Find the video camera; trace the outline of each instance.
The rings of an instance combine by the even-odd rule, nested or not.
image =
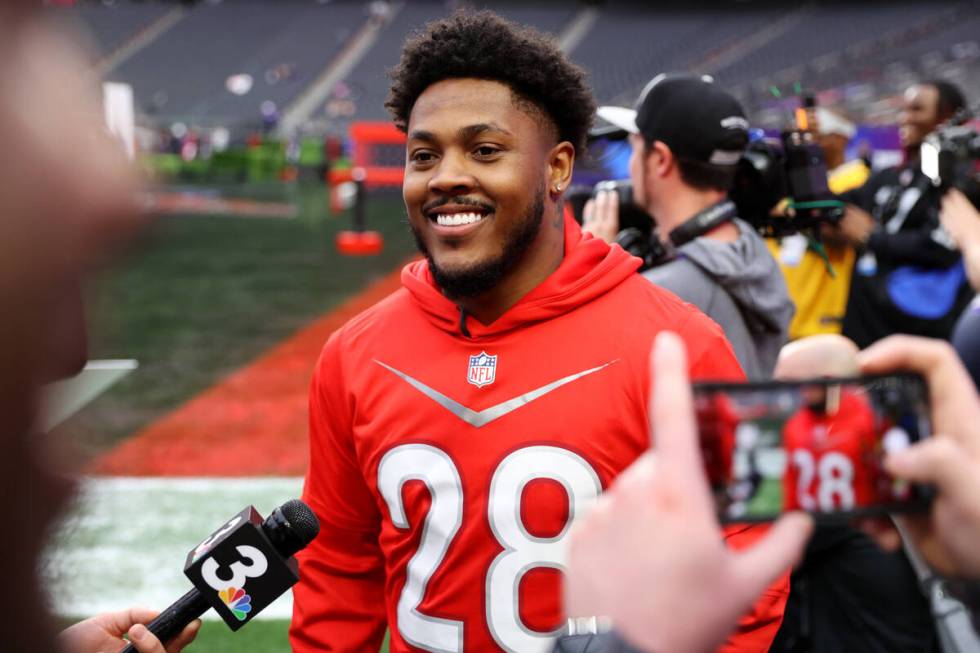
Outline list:
[[[829,190],[826,160],[818,143],[811,115],[815,105],[811,96],[807,96],[796,112],[796,126],[782,133],[780,142],[764,137],[751,142],[739,162],[730,196],[738,207],[740,217],[753,225],[760,234],[766,237],[779,237],[803,231],[814,231],[822,223],[837,224],[844,216],[844,204]],[[776,210],[784,198],[787,202],[784,210]]]
[[[980,158],[980,135],[973,126],[965,124],[970,117],[967,109],[962,109],[943,125],[925,138],[920,148],[921,172],[942,192],[954,187],[964,190],[974,182],[975,167]]]
[[[812,116],[815,105],[812,96],[806,96],[795,114],[795,125],[782,133],[780,140],[761,136],[751,141],[737,165],[733,186],[729,194],[737,209],[736,213],[765,237],[777,237],[814,229],[823,223],[836,224],[844,215],[844,203],[837,199],[828,188],[826,160],[817,142]],[[627,251],[643,259],[647,268],[653,265],[665,254],[661,235],[655,234],[655,220],[633,201],[632,185],[629,180],[602,181],[592,189],[584,188],[572,189],[574,194],[595,197],[598,192],[611,189],[618,194],[620,213],[620,231],[616,241]],[[621,132],[600,128],[590,135],[595,139],[614,139],[623,137]],[[573,207],[587,198],[572,197]],[[687,240],[697,236],[686,231]],[[674,246],[682,245],[672,238]]]

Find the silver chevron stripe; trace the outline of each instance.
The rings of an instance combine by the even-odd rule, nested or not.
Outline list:
[[[467,407],[408,375],[374,358],[374,362],[393,373],[462,420],[474,427],[479,428],[567,384],[599,371],[619,361],[619,358],[600,366],[567,376],[534,390],[481,411],[475,411]]]

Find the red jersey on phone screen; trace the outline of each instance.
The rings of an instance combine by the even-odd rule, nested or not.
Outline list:
[[[402,273],[404,288],[351,321],[330,338],[317,365],[310,398],[311,461],[303,496],[321,520],[320,536],[300,555],[302,581],[294,588],[295,610],[290,642],[297,653],[331,651],[376,652],[389,628],[391,651],[546,651],[564,620],[560,598],[560,576],[570,523],[589,508],[612,479],[648,447],[649,352],[656,333],[668,328],[686,339],[693,379],[734,380],[744,377],[720,328],[701,313],[635,274],[640,260],[583,233],[573,221],[565,219],[564,260],[549,277],[488,326],[462,313],[435,285],[427,262],[412,263]],[[778,628],[789,585],[785,578],[771,588],[732,637],[727,650],[766,650]],[[728,530],[733,546],[754,541],[762,529],[742,526]]]
[[[785,423],[784,430],[784,446],[787,456],[788,471],[784,476],[784,503],[787,510],[801,509],[824,512],[849,509],[873,504],[877,495],[876,484],[878,479],[875,462],[876,425],[873,411],[866,397],[838,386],[826,388],[816,387],[810,391],[837,392],[841,396],[833,412],[823,412],[804,406]]]

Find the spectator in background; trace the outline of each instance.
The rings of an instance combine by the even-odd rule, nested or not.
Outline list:
[[[748,224],[737,217],[734,203],[728,198],[738,162],[748,142],[748,122],[738,101],[707,78],[687,75],[659,75],[646,86],[637,103],[638,111],[615,107],[600,107],[598,116],[628,132],[633,151],[629,165],[635,203],[653,216],[660,238],[667,246],[685,231],[688,237],[666,258],[642,275],[699,308],[722,327],[749,379],[769,378],[779,351],[787,337],[787,329],[794,310],[781,275],[762,238]],[[585,207],[583,228],[611,243],[619,229],[616,193],[605,191]]]
[[[817,107],[815,113],[818,142],[825,157],[828,171],[828,184],[831,191],[838,194],[863,185],[868,179],[870,172],[868,165],[861,157],[847,161],[847,149],[857,132],[856,125],[841,115],[825,107]]]
[[[853,204],[843,227],[863,251],[856,264],[845,314],[843,333],[863,348],[888,334],[901,332],[948,339],[957,318],[974,294],[965,281],[958,251],[939,221],[940,193],[920,170],[919,149],[925,137],[966,105],[964,95],[957,87],[947,81],[929,81],[911,86],[906,92],[900,120],[900,136],[907,160],[903,165],[883,170],[873,176],[861,188],[844,194],[842,198]]]
[[[980,289],[980,213],[959,190],[952,189],[943,197],[940,217],[943,225],[947,229],[962,252],[967,277],[974,291]],[[959,319],[953,332],[952,343],[971,376],[977,388],[980,389],[980,296],[977,296]]]
[[[789,328],[789,336],[791,340],[823,333],[840,333],[842,326],[856,253],[845,231],[853,217],[847,215],[842,226],[824,225],[819,232],[826,258],[821,255],[807,236],[800,233],[767,241],[770,251],[779,263],[796,310]],[[856,131],[854,124],[826,108],[819,106],[816,110],[816,128],[828,168],[828,184],[831,191],[838,194],[862,186],[868,179],[869,169],[862,159],[845,161],[846,150]]]

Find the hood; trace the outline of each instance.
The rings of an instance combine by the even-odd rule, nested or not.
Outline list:
[[[701,268],[728,292],[737,304],[750,331],[756,333],[785,333],[795,311],[782,274],[762,239],[748,223],[736,218],[735,223],[741,233],[735,242],[725,242],[704,238],[698,238],[680,247],[679,254]]]
[[[528,293],[490,325],[484,325],[469,315],[463,316],[460,307],[444,296],[434,282],[427,260],[420,260],[409,264],[403,269],[401,277],[404,287],[434,325],[443,330],[458,335],[465,335],[461,317],[465,320],[465,331],[473,339],[495,335],[559,316],[585,304],[615,287],[635,273],[642,262],[617,246],[611,246],[600,240],[582,232],[578,224],[566,214],[564,225],[564,259],[556,270],[540,284]]]

